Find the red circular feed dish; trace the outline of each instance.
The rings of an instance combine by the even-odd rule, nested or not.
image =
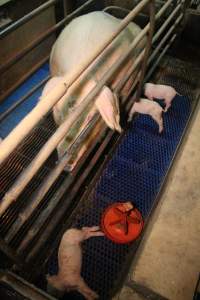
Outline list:
[[[140,234],[142,230],[143,226],[143,221],[142,216],[138,209],[135,208],[131,202],[127,202],[123,203],[122,202],[118,202],[109,206],[105,211],[102,216],[101,220],[101,224],[102,230],[107,237],[114,242],[117,243],[123,244],[131,242],[137,238]]]

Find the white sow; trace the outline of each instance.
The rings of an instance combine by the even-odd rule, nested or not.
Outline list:
[[[76,18],[64,28],[53,47],[50,58],[50,68],[52,79],[48,82],[43,91],[42,95],[46,94],[65,76],[70,80],[77,71],[82,68],[86,61],[92,58],[95,52],[100,49],[105,42],[117,29],[121,21],[118,19],[104,12],[99,11],[87,14]],[[94,69],[90,71],[88,76],[83,81],[83,76],[72,86],[69,89],[67,93],[53,108],[53,115],[57,125],[60,125],[88,94],[95,85],[110,68],[129,47],[131,43],[141,30],[136,24],[132,23],[116,38],[113,46],[109,47],[110,51],[102,61],[100,58],[96,60],[97,65]],[[91,120],[94,115],[98,110],[104,120],[111,129],[121,132],[118,99],[116,95],[112,91],[118,82],[123,78],[127,71],[134,61],[134,57],[144,41],[142,41],[126,62],[112,79],[110,83],[111,89],[105,86],[89,108],[82,113],[74,129],[69,130],[64,140],[59,145],[57,149],[59,157],[63,156],[67,148]],[[70,163],[72,169],[84,152],[88,149],[95,139],[99,136],[104,125],[100,120],[91,133],[79,147]],[[122,91],[121,95],[126,95],[133,80],[133,76],[125,86]]]

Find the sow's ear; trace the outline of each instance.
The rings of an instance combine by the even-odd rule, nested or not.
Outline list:
[[[117,96],[106,86],[105,85],[102,89],[102,90],[96,99],[95,103],[97,108],[99,111],[103,119],[110,128],[119,132],[123,131],[122,130],[120,125],[120,121],[119,104]]]

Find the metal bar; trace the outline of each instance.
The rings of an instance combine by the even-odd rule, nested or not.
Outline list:
[[[118,94],[122,89],[127,82],[133,74],[133,73],[138,66],[141,62],[144,56],[145,50],[143,50],[136,59],[133,64],[129,69],[127,73],[123,78],[117,85],[116,87],[116,91],[114,91]]]
[[[33,246],[31,250],[28,254],[25,261],[29,262],[33,259],[35,255],[41,248],[49,238],[51,236],[52,232],[58,224],[63,216],[66,214],[67,210],[69,207],[69,205],[66,206],[66,201],[64,201],[54,217],[51,221],[47,228],[44,231],[42,235],[37,241],[37,243]],[[77,193],[88,175],[94,167],[95,164],[107,146],[110,141],[110,140],[115,133],[114,134],[111,130],[106,137],[104,141],[100,146],[88,165],[84,171],[81,175],[79,179],[73,187],[68,193],[67,197],[68,201],[67,203],[71,203],[74,197]],[[102,163],[98,171],[98,173],[103,169],[104,165],[103,163]]]
[[[156,33],[153,39],[153,44],[156,40],[157,42],[157,40],[169,24],[176,14],[181,7],[181,4],[179,4],[176,8],[170,15],[167,19],[162,25],[158,31]]]
[[[69,87],[79,78],[95,59],[103,52],[103,56],[107,54],[109,50],[108,45],[110,45],[117,36],[149,1],[150,0],[144,0],[140,2],[120,24],[117,30],[113,34],[105,43],[94,55],[91,59],[86,62],[84,66],[79,69],[74,75],[73,73],[70,81],[67,77],[64,77],[63,82],[57,85],[50,93],[43,97],[43,101],[40,102],[15,128],[9,135],[0,145],[0,164],[6,159],[23,139],[34,127],[45,114],[49,112],[51,108],[55,105],[66,92]],[[163,6],[167,7],[167,3],[171,3],[172,0],[168,0],[168,2]]]
[[[181,14],[178,18],[173,25],[162,39],[156,48],[153,52],[149,59],[149,64],[152,61],[162,47],[172,33],[180,22],[183,16],[183,14]]]
[[[2,282],[6,283],[21,295],[27,299],[32,300],[55,300],[57,299],[49,295],[43,291],[32,284],[29,283],[20,277],[13,273],[8,271],[0,271],[0,282]]]
[[[147,41],[147,45],[145,49],[144,55],[143,62],[141,70],[141,76],[140,74],[139,84],[137,90],[135,102],[136,100],[137,102],[140,100],[140,96],[142,91],[143,82],[145,74],[146,69],[147,67],[149,54],[151,49],[152,41],[155,25],[155,1],[150,1],[149,5],[150,23],[150,27],[149,31],[147,35],[148,35]]]
[[[137,58],[132,66],[129,70],[128,72],[123,79],[117,86],[116,92],[119,93],[120,91],[124,86],[135,70],[136,68],[139,64],[143,58],[145,53],[144,50],[143,50]],[[160,36],[169,23],[175,15],[180,7],[180,4],[174,11],[163,24],[157,33],[154,35],[153,40],[152,42],[154,43]],[[155,18],[156,19],[158,19],[158,13]]]
[[[19,252],[23,252],[26,247],[33,237],[40,231],[42,225],[43,227],[44,225],[51,213],[53,213],[54,208],[57,206],[61,198],[67,190],[72,182],[79,171],[82,165],[79,165],[75,172],[74,172],[72,177],[70,174],[67,176],[71,176],[70,178],[66,178],[59,189],[49,202],[49,205],[45,209],[40,215],[35,223],[31,228],[30,232],[28,233],[20,246],[17,251],[19,254]],[[94,149],[99,141],[95,139],[95,142],[87,152],[84,156],[83,154],[83,158],[82,160],[84,161]],[[104,131],[106,131],[107,130],[106,125]]]
[[[20,256],[16,254],[14,250],[11,249],[1,237],[0,238],[0,250],[8,257],[14,262],[18,265],[22,267],[24,265],[24,261],[23,260]]]
[[[1,215],[11,203],[15,200],[35,174],[57,145],[62,139],[66,133],[66,132],[80,114],[87,106],[94,97],[97,96],[101,88],[107,83],[110,78],[118,69],[135,47],[137,44],[143,37],[147,32],[150,26],[148,24],[135,39],[132,43],[129,50],[117,61],[105,75],[102,79],[83,101],[73,114],[70,118],[65,121],[58,129],[55,134],[54,134],[40,151],[36,157],[31,163],[19,177],[11,188],[5,195],[2,201],[0,208]]]
[[[20,228],[27,220],[38,206],[48,191],[52,186],[58,178],[70,160],[72,156],[71,152],[74,152],[71,150],[78,146],[76,145],[82,143],[85,138],[100,118],[100,114],[96,114],[94,118],[91,121],[77,137],[73,143],[68,147],[67,152],[52,171],[50,172],[46,178],[44,178],[44,181],[37,190],[34,194],[29,201],[29,206],[26,207],[20,211],[20,214],[18,218],[13,224],[5,238],[6,242],[10,242],[16,234],[17,232]],[[71,184],[72,180],[69,173],[68,177],[69,175],[68,185]],[[38,223],[37,221],[37,228],[39,228]],[[33,232],[33,230],[31,230],[31,235]],[[46,213],[46,208],[45,210],[45,215]]]
[[[1,122],[14,110],[25,101],[41,87],[50,79],[50,76],[47,76],[46,78],[41,81],[41,82],[36,85],[30,90],[29,91],[29,92],[19,99],[10,107],[4,112],[0,115],[0,122]]]
[[[58,23],[53,26],[43,33],[29,44],[27,47],[17,53],[12,57],[8,59],[5,63],[0,66],[0,71],[1,75],[3,73],[14,64],[17,62],[29,52],[34,48],[37,46],[45,39],[53,33],[59,29],[76,16],[82,10],[88,6],[93,2],[97,0],[89,0],[84,4],[67,16],[62,20]]]
[[[36,173],[50,154],[51,154],[58,144],[64,137],[71,126],[73,126],[77,119],[83,111],[90,103],[99,93],[105,84],[107,84],[110,79],[113,75],[126,60],[126,59],[131,53],[137,44],[144,36],[147,32],[149,27],[147,25],[145,30],[144,28],[139,35],[135,38],[131,45],[129,50],[123,55],[119,59],[106,73],[103,77],[97,84],[93,90],[87,95],[79,105],[67,119],[63,122],[50,139],[49,139],[30,164],[19,176],[13,185],[5,195],[2,200],[0,206],[0,214],[2,214],[7,208],[19,195]],[[0,145],[1,146],[3,142]]]
[[[20,212],[20,216],[14,223],[10,229],[8,234],[6,236],[5,240],[9,243],[13,238],[22,225],[23,225],[33,212],[36,207],[37,207],[44,196],[50,188],[61,173],[66,165],[70,158],[68,154],[72,152],[74,147],[76,148],[79,143],[83,140],[83,135],[85,131],[86,135],[89,129],[90,131],[96,123],[100,118],[99,113],[93,117],[93,118],[86,128],[83,133],[82,131],[71,146],[67,149],[67,153],[59,163],[55,169],[49,174],[47,178],[45,178],[44,182],[34,195],[29,201],[29,206],[24,209],[24,210]],[[48,205],[51,207],[48,209],[46,208],[44,212],[40,216],[37,221],[37,226],[33,226],[30,232],[20,245],[19,252],[23,251],[27,244],[34,235],[38,232],[40,227],[38,224],[42,223],[39,220],[45,221],[45,217],[48,217],[50,209],[51,211],[55,206],[55,202],[54,205]],[[72,180],[66,180],[65,186],[70,184]],[[30,206],[31,202],[33,204]]]
[[[126,13],[127,15],[130,11],[131,10],[122,7],[116,6],[112,5],[114,6],[108,6],[104,9],[102,10],[105,12],[109,11],[110,10],[115,10]]]
[[[175,39],[177,35],[178,34],[174,34],[173,36],[165,47],[162,51],[160,55],[157,59],[153,66],[152,67],[148,72],[146,76],[144,81],[146,82],[150,77],[159,63],[162,58],[169,48]]]
[[[116,93],[119,93],[121,89],[122,89],[133,73],[143,58],[144,56],[144,49],[137,58],[132,66],[124,77],[117,86]],[[158,31],[153,37],[153,41],[152,41],[154,44],[166,28],[167,26],[176,14],[178,10],[181,6],[182,5],[178,5],[174,11],[173,12],[162,25]],[[157,17],[156,18],[157,20]],[[148,63],[149,65],[149,62]]]
[[[38,63],[33,66],[28,72],[29,73],[27,73],[21,77],[20,78],[16,84],[15,84],[10,88],[6,91],[7,92],[3,94],[3,97],[0,97],[0,102],[7,97],[21,84],[30,76],[45,63],[48,61],[49,57],[49,55],[46,56]]]
[[[20,19],[13,23],[9,26],[4,29],[5,30],[0,31],[0,39],[7,35],[9,33],[13,31],[31,19],[43,11],[57,2],[59,0],[50,0],[35,9]]]
[[[84,192],[81,198],[85,198],[90,193],[91,189],[95,184],[95,183],[98,179],[104,167],[108,161],[111,156],[111,151],[110,154],[106,155],[103,162],[100,166],[94,177],[92,178],[92,182],[90,182],[90,187],[89,189],[86,187]],[[95,163],[102,154],[102,153],[109,143],[110,141],[116,134],[111,131],[109,131],[108,135],[105,140],[101,145],[102,146],[99,147],[103,149],[98,149],[97,153],[95,154],[96,158],[94,156],[93,159],[93,163],[91,163],[89,167],[93,168]],[[29,257],[31,256],[30,260],[32,260],[38,249],[38,252],[40,248],[45,242],[45,240],[42,240],[42,236],[40,239],[40,244],[38,248],[38,243],[36,244],[37,249],[33,249],[33,252]],[[43,265],[45,264],[50,256],[53,252],[55,248],[56,247],[48,247],[48,254],[46,250],[45,253],[45,261]],[[119,143],[122,138],[123,135],[120,135],[116,141],[114,143],[112,147],[112,153],[116,147]],[[84,173],[83,174],[84,178],[88,178],[87,177],[90,171],[90,169],[85,169],[87,170],[86,174],[84,169]],[[76,195],[79,188],[80,187],[75,186],[74,195],[75,196]],[[52,233],[49,229],[45,234],[43,232],[43,236],[49,235]],[[126,105],[126,103],[127,98],[122,104]],[[57,242],[54,242],[54,244],[57,244],[58,240]],[[73,212],[74,215],[77,212]],[[50,234],[46,233],[50,231]],[[80,183],[81,187],[82,183]]]

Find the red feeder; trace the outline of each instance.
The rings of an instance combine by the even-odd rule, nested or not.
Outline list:
[[[143,226],[143,221],[142,216],[138,209],[135,208],[131,202],[127,202],[123,203],[119,202],[114,204],[113,204],[106,209],[102,216],[101,223],[102,230],[108,238],[114,242],[123,244],[128,243],[136,239],[140,234],[142,230]]]

